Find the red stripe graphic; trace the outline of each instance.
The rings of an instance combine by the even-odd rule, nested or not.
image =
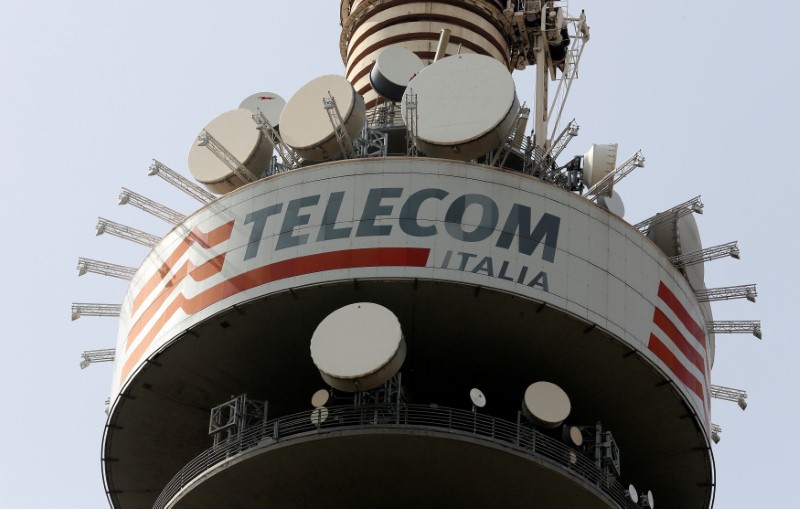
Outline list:
[[[662,281],[659,287],[658,296],[672,311],[691,334],[702,344],[704,349],[707,349],[705,331],[691,316],[673,293]]]
[[[189,249],[192,245],[197,244],[203,248],[208,249],[228,240],[233,232],[234,221],[233,220],[206,233],[202,232],[198,228],[194,228],[181,242],[167,258],[159,269],[143,286],[134,299],[131,314],[134,314],[142,304],[167,276],[177,262]]]
[[[207,279],[221,271],[226,257],[226,252],[216,257],[198,266],[196,266],[189,261],[187,261],[177,270],[144,312],[136,321],[129,332],[126,344],[126,351],[132,342],[146,326],[168,298],[188,274],[194,281],[202,281]]]
[[[699,397],[701,401],[705,401],[703,385],[683,364],[667,346],[651,333],[649,341],[648,347],[686,386]]]
[[[687,341],[679,330],[657,306],[654,312],[653,323],[659,327],[687,358],[693,364],[697,367],[704,376],[706,372],[705,367],[705,362],[703,356]]]
[[[124,380],[168,321],[180,310],[188,315],[192,315],[213,304],[241,292],[267,283],[311,273],[331,270],[352,268],[401,266],[426,267],[430,249],[426,248],[366,248],[320,253],[272,263],[235,276],[208,289],[191,298],[186,298],[181,292],[158,317],[151,328],[132,352],[123,367],[121,377]],[[167,286],[170,292],[180,283],[173,278]],[[132,328],[127,339],[129,345],[137,335]]]

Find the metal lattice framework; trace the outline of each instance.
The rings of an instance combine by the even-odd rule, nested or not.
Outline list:
[[[676,268],[681,268],[696,264],[707,262],[713,260],[730,256],[735,259],[740,259],[740,253],[736,241],[711,247],[677,256],[670,257],[670,260]]]
[[[82,303],[73,303],[71,307],[71,317],[73,321],[83,316],[115,317],[119,317],[121,310],[121,305],[119,304]]]
[[[640,149],[619,166],[605,176],[586,192],[587,193],[583,196],[591,201],[596,201],[598,196],[603,195],[609,195],[614,185],[637,168],[644,167],[645,159]]]
[[[129,204],[145,212],[176,226],[185,221],[186,216],[170,208],[123,187],[119,196],[119,205]]]
[[[343,121],[335,99],[329,92],[327,97],[323,98],[323,106],[330,120],[336,138],[342,154],[345,159],[351,159],[355,157],[354,147]]]
[[[647,234],[653,227],[676,220],[687,215],[694,213],[702,214],[704,205],[701,201],[701,197],[698,196],[681,204],[671,208],[636,224],[634,227],[641,231],[643,234]]]
[[[310,419],[320,409],[255,422],[240,432],[204,451],[185,465],[166,485],[152,506],[156,509],[168,507],[176,494],[187,485],[231,457],[253,448],[268,448],[290,443],[296,439],[301,439],[309,433],[320,435],[339,433],[343,430],[370,430],[383,429],[404,432],[415,430],[468,437],[472,439],[489,441],[494,445],[537,460],[546,461],[596,486],[621,508],[632,509],[637,507],[625,498],[623,485],[608,469],[598,465],[593,451],[577,451],[558,440],[519,422],[512,422],[470,411],[441,407],[433,408],[421,405],[396,404],[375,406],[367,410],[350,406],[327,407],[324,418]],[[602,442],[613,442],[608,434]]]
[[[750,333],[759,339],[762,339],[761,321],[756,320],[742,320],[738,321],[710,321],[706,322],[706,326],[707,332],[716,334],[719,333]]]
[[[694,292],[699,302],[708,302],[726,300],[740,299],[745,298],[752,302],[756,302],[757,293],[755,284],[744,285],[707,289],[702,289]]]
[[[743,390],[717,385],[712,385],[710,388],[710,393],[713,398],[735,402],[738,402],[747,398],[747,393]]]
[[[412,157],[418,156],[418,118],[417,95],[413,93],[413,90],[409,88],[406,94],[405,110],[403,113],[407,128],[406,136],[407,152],[407,156]]]
[[[77,268],[80,276],[89,273],[93,273],[125,280],[131,280],[137,269],[132,267],[114,264],[96,260],[84,258],[79,258]]]
[[[250,171],[211,134],[207,130],[203,129],[197,138],[197,145],[206,147],[241,180],[248,183],[256,181],[257,177],[253,175]]]
[[[96,228],[96,235],[107,233],[113,236],[134,242],[147,247],[152,248],[156,246],[161,240],[159,237],[128,226],[117,223],[99,216]]]
[[[115,349],[101,349],[99,350],[92,350],[84,351],[81,355],[82,359],[80,363],[81,369],[84,369],[93,363],[108,362],[113,362],[115,358]]]
[[[534,150],[537,155],[536,161],[531,172],[536,175],[540,175],[543,179],[547,179],[549,172],[544,171],[548,161],[556,161],[560,155],[572,139],[577,136],[580,127],[573,118],[554,141],[548,150],[543,152]]]
[[[256,129],[261,130],[265,135],[267,140],[279,154],[284,165],[289,169],[298,168],[301,164],[301,159],[283,140],[278,131],[272,125],[260,109],[259,109],[251,116],[256,124]]]
[[[148,176],[158,176],[168,183],[201,203],[206,204],[210,203],[216,199],[215,196],[168,167],[159,161],[154,159],[148,170]]]
[[[490,166],[504,166],[510,153],[514,147],[515,142],[519,139],[523,124],[522,119],[524,118],[526,122],[529,116],[530,110],[524,103],[519,109],[516,114],[512,124],[512,128],[502,145],[496,152],[490,163]]]

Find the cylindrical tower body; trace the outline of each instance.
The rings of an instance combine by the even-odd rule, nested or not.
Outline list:
[[[446,28],[451,32],[446,54],[453,55],[459,51],[463,53],[475,53],[493,57],[510,69],[510,43],[509,34],[511,27],[501,10],[499,2],[488,0],[453,0],[432,2],[426,1],[392,0],[378,2],[371,0],[341,0],[341,20],[343,28],[341,40],[341,50],[346,69],[346,76],[365,100],[368,110],[381,101],[370,85],[369,74],[375,61],[383,49],[393,46],[401,46],[413,52],[427,64],[434,60],[441,29]]]

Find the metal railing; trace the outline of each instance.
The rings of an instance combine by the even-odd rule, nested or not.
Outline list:
[[[351,406],[330,407],[323,422],[309,411],[264,421],[206,450],[183,467],[167,484],[153,505],[153,509],[164,509],[181,490],[202,474],[222,462],[257,446],[265,449],[278,442],[350,429],[364,429],[383,428],[403,430],[420,429],[454,434],[487,441],[527,455],[595,486],[622,508],[637,508],[624,494],[624,488],[616,478],[598,466],[588,453],[574,449],[521,423],[516,423],[464,410],[418,405],[394,405],[355,408]]]

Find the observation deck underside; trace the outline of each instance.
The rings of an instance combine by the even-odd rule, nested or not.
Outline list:
[[[309,355],[309,341],[317,324],[332,311],[348,303],[370,301],[391,309],[399,318],[409,349],[401,376],[411,403],[469,409],[469,388],[480,387],[490,402],[482,413],[515,423],[524,389],[535,380],[548,380],[561,386],[571,397],[572,411],[567,424],[593,425],[599,420],[620,446],[622,481],[655,492],[660,507],[708,508],[713,479],[710,453],[695,418],[667,379],[628,346],[573,316],[530,300],[474,286],[415,280],[372,281],[363,279],[302,288],[263,297],[221,313],[193,328],[150,360],[131,381],[113,407],[104,443],[104,466],[107,484],[117,508],[150,508],[166,484],[184,465],[211,445],[208,429],[209,409],[240,393],[269,402],[269,418],[310,410],[309,397],[324,385]],[[309,495],[293,507],[331,507],[324,496],[395,487],[376,496],[381,506],[392,507],[409,477],[415,479],[413,504],[437,506],[514,507],[514,500],[568,500],[566,506],[594,507],[600,499],[590,491],[573,489],[575,482],[529,460],[480,442],[420,434],[374,432],[297,442],[293,446],[275,447],[194,487],[180,507],[238,507],[235,497],[252,495],[254,485],[268,497],[281,497],[289,488]],[[341,471],[365,473],[355,483],[337,475]],[[264,503],[277,508],[292,498],[264,498]],[[508,492],[508,501],[492,498],[496,492]],[[232,481],[238,489],[216,489]],[[439,477],[428,476],[432,471],[453,473]],[[348,499],[342,499],[343,506],[358,507]],[[479,491],[479,476],[487,489]],[[380,455],[380,467],[371,461]]]

